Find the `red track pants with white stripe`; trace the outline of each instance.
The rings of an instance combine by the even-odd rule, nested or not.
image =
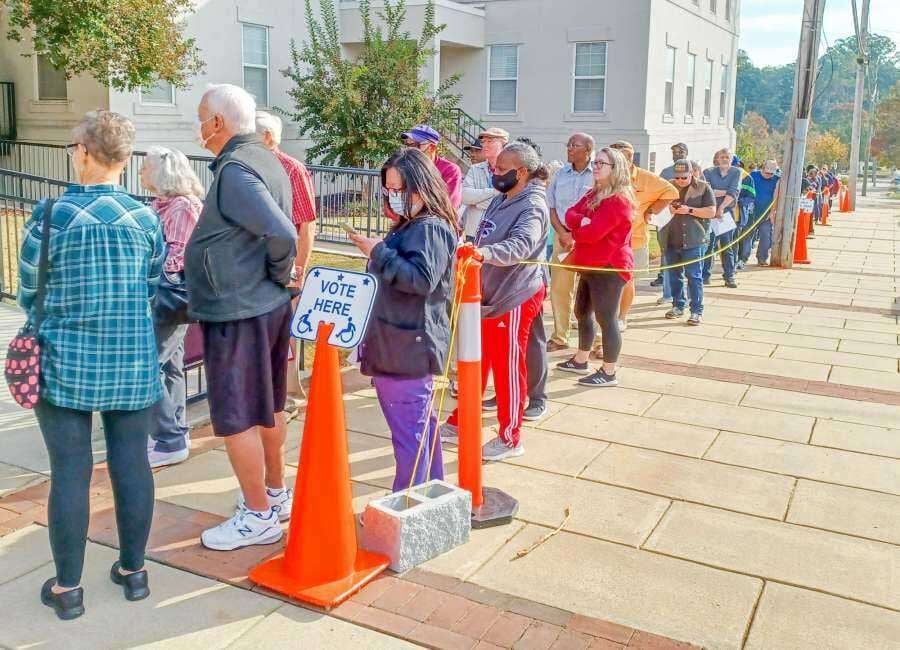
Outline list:
[[[526,349],[532,321],[541,314],[545,290],[543,286],[537,293],[516,308],[496,318],[482,318],[481,323],[482,351],[482,395],[486,389],[489,376],[493,374],[497,403],[497,415],[499,423],[499,436],[507,446],[518,446],[527,396]],[[448,419],[449,424],[457,425],[457,414],[455,410]]]

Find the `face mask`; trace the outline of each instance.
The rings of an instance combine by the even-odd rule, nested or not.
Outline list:
[[[214,134],[204,139],[202,133],[202,126],[207,122],[214,119],[215,115],[205,120],[201,121],[199,118],[195,118],[193,130],[194,130],[194,141],[202,148],[206,148],[207,142],[216,135]]]
[[[401,217],[405,216],[406,213],[403,194],[390,192],[388,195],[388,200],[389,206],[395,214]]]
[[[517,169],[513,169],[502,175],[492,175],[492,186],[499,192],[505,194],[518,184]]]

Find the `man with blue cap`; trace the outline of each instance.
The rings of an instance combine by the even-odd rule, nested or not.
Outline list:
[[[456,210],[460,208],[462,201],[462,172],[458,165],[438,155],[438,146],[442,137],[435,129],[428,125],[420,124],[401,134],[400,138],[407,147],[417,148],[433,162],[446,184],[451,203]]]

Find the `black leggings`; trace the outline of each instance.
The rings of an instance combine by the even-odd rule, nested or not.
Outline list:
[[[41,400],[36,407],[35,412],[49,453],[51,472],[51,487],[48,506],[48,523],[51,549],[56,567],[58,584],[62,587],[77,587],[81,579],[89,519],[89,492],[93,461],[91,444],[92,412],[69,409]],[[120,546],[120,560],[123,570],[134,571],[142,569],[154,509],[154,485],[147,454],[148,433],[153,425],[154,406],[135,411],[110,411],[101,413],[107,448],[107,461],[113,491]]]
[[[625,282],[618,273],[607,272],[581,273],[575,299],[575,314],[578,321],[579,347],[580,351],[590,351],[596,334],[595,316],[600,325],[602,335],[603,361],[607,363],[616,363],[622,346],[622,339],[618,327],[619,306]]]

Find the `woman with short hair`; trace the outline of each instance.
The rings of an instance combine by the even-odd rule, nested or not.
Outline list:
[[[627,159],[616,149],[605,147],[599,150],[593,164],[594,187],[565,214],[565,226],[571,231],[575,246],[566,262],[579,267],[594,267],[607,270],[590,271],[580,270],[580,279],[575,298],[575,313],[578,321],[579,349],[571,358],[556,365],[559,370],[587,375],[579,380],[579,384],[594,387],[617,386],[616,366],[622,345],[622,339],[618,324],[619,303],[625,284],[631,279],[634,263],[631,245],[632,212],[636,203],[631,181],[631,170]],[[595,317],[601,328],[603,361],[601,368],[589,375],[588,361],[596,332]]]
[[[393,225],[383,241],[354,234],[350,238],[369,259],[368,269],[378,280],[378,291],[369,325],[360,348],[361,372],[372,377],[376,393],[391,431],[396,465],[393,492],[443,476],[442,452],[436,433],[436,417],[433,412],[433,376],[442,374],[448,355],[450,328],[446,304],[452,297],[453,259],[458,238],[456,216],[444,180],[426,155],[417,149],[405,148],[392,155],[383,166],[381,172],[383,208]],[[415,462],[421,445],[422,457]]]
[[[184,249],[196,225],[203,206],[201,199],[206,192],[183,152],[155,145],[147,151],[140,173],[141,185],[155,197],[150,205],[160,216],[167,251],[163,270],[170,284],[184,284]],[[159,402],[155,427],[150,432],[148,455],[151,468],[180,463],[189,457],[190,439],[186,413],[186,383],[184,371],[184,341],[189,324],[172,321],[171,314],[163,309],[156,309],[154,321],[163,391],[163,397]]]
[[[155,405],[162,395],[150,303],[163,265],[164,245],[159,219],[153,210],[128,195],[118,182],[132,151],[135,134],[131,121],[115,112],[100,110],[87,113],[74,128],[72,144],[66,145],[78,183],[68,187],[47,214],[46,201],[38,205],[26,225],[19,269],[19,303],[33,320],[43,219],[50,219],[49,265],[44,303],[44,319],[40,327],[41,361],[40,400],[34,409],[50,458],[51,484],[48,508],[48,529],[57,575],[44,582],[40,599],[62,619],[73,619],[84,613],[81,579],[89,517],[89,492],[93,460],[91,441],[93,411],[100,411],[106,443],[107,464],[112,485],[120,546],[119,557],[110,570],[110,580],[123,586],[126,599],[137,600],[150,595],[143,561],[153,513],[154,484],[147,458],[147,436],[153,425]]]

